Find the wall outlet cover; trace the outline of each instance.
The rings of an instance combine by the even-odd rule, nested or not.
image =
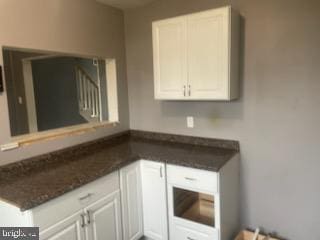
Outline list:
[[[194,117],[192,116],[188,116],[187,119],[187,127],[190,128],[194,128]]]

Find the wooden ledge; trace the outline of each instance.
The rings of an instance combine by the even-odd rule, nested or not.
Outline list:
[[[61,128],[40,132],[23,135],[15,137],[12,138],[12,142],[18,143],[19,147],[21,146],[25,146],[38,142],[43,141],[47,141],[64,137],[69,136],[80,135],[88,132],[95,131],[100,128],[113,127],[114,127],[120,123],[118,122],[101,122],[97,123],[89,123],[73,126]]]

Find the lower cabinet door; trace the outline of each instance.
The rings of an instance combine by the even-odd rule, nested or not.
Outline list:
[[[136,240],[140,239],[143,235],[143,217],[142,206],[141,179],[140,160],[120,170],[120,175],[121,197],[122,203],[123,225],[123,232],[124,240]]]
[[[45,230],[40,232],[40,239],[43,240],[85,240],[84,221],[83,212],[81,211],[59,222]]]
[[[144,235],[154,240],[167,240],[168,238],[167,208],[166,181],[165,165],[162,163],[143,160],[141,163],[142,185],[144,217]],[[174,240],[180,240],[178,239],[171,239]]]
[[[86,217],[86,223],[87,227],[86,230],[87,240],[122,240],[121,214],[120,199],[120,193],[121,192],[117,191],[109,195],[94,203],[85,209]]]

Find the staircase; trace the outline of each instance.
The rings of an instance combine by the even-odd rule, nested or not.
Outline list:
[[[97,82],[92,79],[82,67],[78,65],[77,67],[76,65],[76,76],[78,96],[79,114],[85,119],[89,122],[99,122],[100,120],[100,102],[99,87]]]

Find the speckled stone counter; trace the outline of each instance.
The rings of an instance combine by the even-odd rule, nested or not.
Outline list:
[[[212,139],[139,131],[128,131],[109,137],[33,158],[0,167],[0,200],[14,205],[18,207],[23,211],[33,208],[61,195],[84,185],[121,168],[137,160],[142,159],[165,162],[165,163],[213,171],[218,171],[229,160],[236,154],[239,153],[239,145],[238,141]]]

